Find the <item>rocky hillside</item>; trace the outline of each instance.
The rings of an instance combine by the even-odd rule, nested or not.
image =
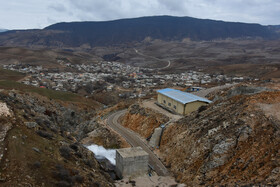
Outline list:
[[[0,93],[0,118],[1,122],[0,131],[0,186],[113,186],[113,182],[108,174],[102,169],[92,153],[85,148],[79,141],[86,138],[88,133],[97,130],[101,133],[95,135],[101,137],[105,131],[108,140],[99,141],[102,143],[106,142],[107,147],[114,146],[118,146],[119,139],[115,137],[112,133],[99,123],[97,119],[91,119],[95,112],[94,110],[84,108],[78,105],[51,100],[45,97],[34,94],[17,91],[2,91]]]
[[[193,113],[167,128],[164,132],[160,150],[162,154],[164,162],[174,174],[178,181],[183,182],[189,186],[206,185],[250,185],[254,184],[271,185],[280,183],[280,127],[279,125],[280,91],[255,93],[251,88],[248,94],[243,89],[235,88],[227,92],[221,92],[220,98],[216,98],[217,101],[207,107]],[[256,89],[259,92],[264,90]]]
[[[128,111],[125,115],[122,120],[122,125],[136,132],[142,136],[143,137],[147,138],[152,135],[153,132],[155,128],[159,127],[161,124],[166,123],[169,119],[165,116],[150,109],[141,107],[140,108],[139,104],[135,104],[131,106],[130,107]]]

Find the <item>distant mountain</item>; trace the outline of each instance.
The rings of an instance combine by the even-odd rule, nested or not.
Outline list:
[[[6,29],[1,29],[0,27],[0,32],[5,32],[9,30]]]
[[[156,16],[151,17],[146,17],[127,19],[122,19],[113,21],[93,22],[81,22],[59,23],[49,26],[41,30],[11,31],[0,34],[0,45],[40,46],[55,47],[78,47],[83,45],[92,47],[97,46],[101,46],[127,44],[142,41],[147,37],[169,41],[174,40],[181,40],[185,38],[189,38],[193,40],[208,40],[228,38],[253,37],[260,37],[268,39],[279,37],[279,35],[274,30],[269,27],[256,24],[217,21],[204,19],[199,19],[188,17]]]
[[[272,25],[268,26],[271,30],[277,33],[280,33],[280,25]]]

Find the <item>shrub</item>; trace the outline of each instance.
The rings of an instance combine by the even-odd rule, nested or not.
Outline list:
[[[45,131],[39,130],[36,131],[36,132],[38,135],[47,139],[52,139],[53,137],[53,135]]]
[[[84,180],[83,176],[78,175],[74,175],[76,176],[73,176],[72,180],[78,183],[82,183]]]
[[[65,159],[70,159],[71,157],[71,150],[68,146],[64,145],[62,146],[61,146],[59,150],[62,157],[67,158]]]
[[[60,181],[56,183],[56,186],[61,187],[69,187],[73,186],[69,183],[65,181]]]

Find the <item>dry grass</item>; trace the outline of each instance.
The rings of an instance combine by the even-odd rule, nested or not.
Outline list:
[[[51,89],[40,88],[28,85],[23,84],[18,82],[17,81],[21,79],[26,75],[18,72],[2,69],[0,69],[0,89],[9,90],[14,90],[12,89],[19,90],[25,92],[34,93],[47,97],[47,98],[66,102],[72,102],[84,104],[90,106],[97,106],[97,108],[100,104],[95,101],[94,100],[85,98],[79,95],[68,92],[49,90]]]
[[[25,74],[18,72],[4,69],[0,68],[0,80],[6,80],[17,81],[25,77]]]

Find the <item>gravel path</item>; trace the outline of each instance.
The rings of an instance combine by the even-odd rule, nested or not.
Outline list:
[[[159,61],[167,62],[169,63],[165,66],[161,68],[155,68],[160,70],[161,69],[165,69],[169,67],[170,67],[171,63],[171,61],[169,60],[165,60],[161,59],[151,56],[149,56],[139,52],[137,49],[134,49],[137,54],[141,56],[153,59]]]

